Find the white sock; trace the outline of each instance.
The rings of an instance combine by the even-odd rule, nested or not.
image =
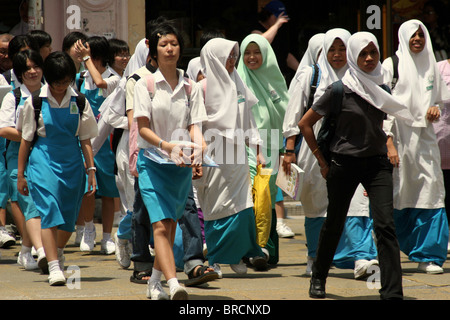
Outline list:
[[[42,257],[43,257],[47,256],[45,255],[45,251],[43,247],[40,248],[36,250],[36,251],[38,255],[38,259]]]
[[[180,286],[180,285],[177,278],[172,278],[168,280],[167,283],[169,287],[170,291],[171,291],[175,288],[179,286]]]
[[[91,230],[95,229],[94,222],[93,220],[89,221],[85,221],[85,229]]]
[[[158,270],[154,268],[152,268],[152,274],[149,280],[149,282],[161,282],[161,278],[163,274],[162,271]]]
[[[55,260],[48,262],[49,273],[60,271],[61,271],[60,269],[59,262],[58,260]]]
[[[111,233],[103,233],[103,240],[107,241],[107,240],[111,239]]]

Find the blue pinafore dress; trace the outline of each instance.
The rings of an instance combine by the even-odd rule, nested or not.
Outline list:
[[[117,188],[114,171],[115,161],[115,155],[111,148],[110,138],[108,137],[94,158],[94,161],[96,168],[97,189],[96,196],[102,196],[115,198],[120,196]],[[91,106],[95,117],[98,119],[100,113],[99,110],[105,99],[98,88],[94,90],[86,90],[85,86],[85,82],[84,80],[80,87],[80,92],[85,95]],[[79,73],[76,78],[79,79]]]
[[[7,173],[4,154],[6,146],[6,141],[5,139],[0,137],[0,208],[5,209],[7,204],[8,198],[8,190],[7,177]]]
[[[20,208],[24,216],[26,221],[40,216],[35,206],[31,195],[25,196],[19,193],[17,189],[18,156],[20,146],[20,142],[10,141],[10,142],[6,151],[7,175],[8,177],[7,181],[9,198],[13,202],[18,202]],[[22,109],[24,104],[27,97],[22,96],[16,112],[16,123],[17,121],[17,116],[21,107]],[[24,176],[27,178],[26,171]]]
[[[41,218],[41,228],[46,229],[54,227],[67,232],[73,232],[80,208],[85,189],[86,174],[78,137],[76,134],[80,120],[75,97],[72,97],[69,108],[51,108],[47,99],[43,98],[41,112],[45,126],[46,136],[38,138],[31,152],[28,167],[28,184],[31,194]]]

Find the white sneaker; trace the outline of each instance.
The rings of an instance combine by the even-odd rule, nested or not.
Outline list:
[[[239,263],[240,264],[230,264],[230,268],[237,274],[246,274],[247,272],[247,266],[243,263],[242,259]]]
[[[57,270],[57,271],[50,272],[48,279],[49,281],[50,286],[58,286],[65,285],[66,283],[66,279],[62,271],[61,270]]]
[[[152,282],[148,281],[147,290],[147,298],[149,298],[152,300],[169,300],[169,296],[164,291],[162,287],[161,282]]]
[[[214,263],[211,267],[214,269],[214,273],[215,271],[218,275],[220,280],[221,279],[223,278],[223,273],[222,273],[220,265],[218,263]]]
[[[369,261],[364,259],[359,260],[355,261],[354,276],[356,280],[362,280],[371,275],[373,273],[369,273],[368,270],[370,267],[375,265],[379,265],[379,261],[374,259]]]
[[[188,298],[188,293],[185,288],[180,285],[179,285],[170,290],[170,300],[187,300]]]
[[[444,273],[444,272],[443,268],[442,268],[433,262],[420,262],[418,266],[419,271],[425,272],[428,274],[440,274]]]
[[[95,246],[96,232],[95,228],[94,226],[93,230],[88,230],[90,229],[85,228],[83,234],[80,244],[80,250],[84,252],[89,252],[93,250]]]
[[[306,267],[305,275],[311,276],[312,274],[312,267],[314,260],[312,257],[308,256],[307,258],[307,262]]]
[[[21,266],[25,268],[25,270],[34,270],[39,268],[38,265],[38,264],[32,256],[30,251],[24,254],[21,253],[23,252],[19,252],[19,257],[18,255],[17,263]]]
[[[0,248],[7,248],[11,246],[16,244],[16,242],[15,238],[10,235],[4,227],[1,227],[0,230]]]
[[[295,233],[292,231],[290,227],[289,227],[284,223],[277,223],[276,230],[280,238],[291,238],[295,236]]]
[[[114,254],[115,252],[116,246],[113,239],[112,240],[111,238],[107,240],[103,239],[101,241],[101,253],[108,254],[106,255]]]
[[[117,233],[115,233],[113,237],[114,237],[115,245],[115,252],[116,260],[122,268],[126,269],[130,267],[131,263],[131,254],[132,250],[130,241],[122,239],[117,238]]]

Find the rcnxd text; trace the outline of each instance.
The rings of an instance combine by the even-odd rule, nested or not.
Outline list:
[[[250,305],[244,304],[240,305],[236,304],[226,305],[226,304],[220,307],[211,307],[195,306],[191,306],[190,307],[188,303],[186,306],[180,307],[179,314],[182,315],[193,315],[211,317],[215,313],[219,313],[225,315],[266,315],[270,314],[270,305]]]

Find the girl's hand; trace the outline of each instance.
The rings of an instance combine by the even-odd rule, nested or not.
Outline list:
[[[289,176],[291,171],[291,163],[296,163],[296,157],[295,153],[286,153],[284,154],[283,163],[283,168],[286,175]]]
[[[75,51],[83,58],[87,56],[90,56],[91,52],[90,48],[88,43],[86,41],[85,46],[81,40],[78,40],[75,44]]]
[[[27,183],[27,181],[24,176],[18,176],[17,180],[17,184],[18,192],[22,195],[27,196],[29,195],[29,191]]]
[[[203,177],[203,167],[199,166],[196,166],[192,168],[193,175],[192,179],[195,180],[199,179]]]
[[[96,179],[95,172],[94,170],[90,170],[88,173],[88,192],[85,194],[88,196],[94,195],[96,191]]]
[[[428,110],[426,116],[428,121],[433,122],[439,120],[440,116],[440,111],[439,107],[435,106],[431,106]]]

